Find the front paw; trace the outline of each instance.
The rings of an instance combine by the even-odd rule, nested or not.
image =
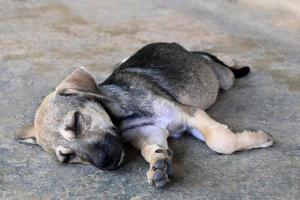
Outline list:
[[[150,168],[147,174],[148,181],[150,185],[155,187],[160,188],[164,187],[169,181],[170,183],[169,176],[173,176],[173,167],[171,161],[168,161],[164,159],[160,159],[158,160],[157,160],[150,165]]]

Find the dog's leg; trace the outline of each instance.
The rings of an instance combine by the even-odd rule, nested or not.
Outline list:
[[[235,62],[234,66],[229,66],[215,56],[206,52],[194,51],[190,52],[196,55],[200,55],[205,56],[211,59],[212,61],[220,66],[222,66],[231,70],[234,75],[235,78],[241,78],[247,75],[250,71],[250,67],[248,66],[239,65],[237,61],[233,61]]]
[[[239,66],[236,64],[232,67],[227,65],[222,61],[215,56],[211,54],[204,52],[192,52],[194,55],[201,56],[207,59],[212,61],[212,68],[214,71],[218,79],[220,84],[220,88],[223,90],[227,90],[231,88],[233,85],[236,78],[240,78],[246,76],[250,71],[250,67],[246,66]]]
[[[173,155],[172,151],[168,148],[167,139],[169,134],[167,130],[154,126],[150,125],[148,126],[139,127],[129,130],[122,134],[134,147],[140,150],[142,155],[145,159],[150,165],[149,171],[147,172],[147,176],[149,184],[156,187],[163,187],[169,180],[169,176],[173,176],[173,172],[172,159]]]
[[[213,150],[219,153],[226,154],[230,154],[236,151],[245,150],[256,148],[262,148],[271,146],[273,143],[273,139],[271,135],[263,131],[256,131],[246,130],[242,132],[234,134],[227,126],[220,123],[209,117],[207,113],[202,110],[198,110],[191,119],[189,123],[203,134],[204,140],[209,147]]]
[[[230,69],[223,66],[218,63],[216,63],[214,62],[212,66],[213,69],[218,79],[220,84],[220,88],[223,90],[227,90],[231,88],[234,84],[235,79],[234,76],[234,75]]]

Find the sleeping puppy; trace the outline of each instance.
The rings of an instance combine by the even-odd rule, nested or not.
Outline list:
[[[101,169],[115,169],[121,164],[124,154],[122,143],[128,142],[141,151],[142,155],[150,166],[147,175],[149,184],[156,187],[164,187],[173,173],[172,160],[173,154],[167,143],[168,136],[178,138],[184,133],[189,133],[206,143],[210,149],[222,154],[231,154],[237,151],[268,147],[273,144],[272,136],[264,131],[246,130],[234,134],[227,126],[212,119],[205,111],[215,102],[220,90],[227,90],[233,86],[235,79],[248,75],[250,67],[234,68],[226,65],[213,55],[202,52],[191,52],[176,43],[154,43],[145,46],[124,62],[120,64],[106,80],[98,85],[89,73],[83,68],[77,69],[68,76],[56,87],[55,91],[50,94],[43,100],[36,113],[33,125],[19,131],[17,135],[20,142],[36,143],[42,146],[45,151],[55,153],[59,161],[66,163],[89,163]]]

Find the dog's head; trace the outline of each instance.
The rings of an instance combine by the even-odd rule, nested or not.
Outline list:
[[[21,129],[17,133],[17,139],[22,142],[38,144],[42,146],[49,153],[54,152],[59,161],[66,163],[83,163],[87,162],[92,164],[101,169],[113,169],[120,165],[123,155],[123,151],[122,144],[115,128],[109,116],[105,111],[100,102],[106,97],[99,95],[95,80],[83,67],[74,71],[62,81],[55,90],[44,99],[35,114],[34,125]]]

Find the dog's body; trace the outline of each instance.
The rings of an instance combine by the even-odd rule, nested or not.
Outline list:
[[[103,83],[99,84],[97,88],[87,73],[81,68],[70,75],[58,86],[50,99],[43,103],[37,113],[35,120],[35,128],[41,124],[40,118],[49,118],[60,115],[61,120],[56,120],[57,127],[67,127],[67,125],[61,125],[70,111],[63,112],[57,111],[58,114],[42,115],[50,104],[54,107],[63,107],[66,103],[73,116],[71,124],[85,124],[85,118],[82,114],[78,115],[78,108],[72,107],[69,102],[82,102],[78,107],[82,106],[86,100],[96,105],[103,110],[98,112],[103,117],[99,123],[109,124],[97,129],[97,133],[103,132],[104,127],[116,126],[123,142],[129,142],[135,147],[141,150],[142,155],[150,164],[150,169],[147,174],[149,183],[157,187],[162,187],[168,182],[168,176],[173,175],[172,162],[172,151],[168,148],[167,137],[178,137],[187,132],[204,141],[210,148],[219,153],[228,154],[241,150],[269,146],[273,143],[272,136],[262,131],[246,131],[236,134],[232,133],[230,129],[210,118],[205,112],[215,101],[220,89],[227,90],[234,84],[235,77],[241,77],[249,73],[249,68],[234,69],[229,67],[212,55],[201,52],[189,52],[176,43],[154,43],[144,47],[118,67]],[[114,140],[111,151],[102,156],[97,165],[95,159],[86,156],[91,148],[87,143],[83,146],[78,147],[78,140],[81,145],[83,140],[76,134],[71,134],[65,130],[57,129],[60,140],[69,141],[61,143],[55,140],[57,144],[45,147],[50,135],[43,136],[38,132],[43,132],[51,126],[52,122],[42,126],[41,131],[35,130],[35,134],[28,132],[21,138],[37,137],[39,143],[48,151],[54,150],[59,160],[64,161],[66,159],[58,157],[73,151],[81,159],[86,160],[97,166],[106,166],[102,161],[110,160],[110,165],[121,162],[120,149]],[[105,128],[110,134],[115,136],[111,128]],[[62,98],[64,103],[58,106],[58,99]],[[97,118],[97,114],[88,117],[92,119]],[[75,142],[77,137],[77,146],[69,144]],[[117,159],[112,157],[117,150]],[[99,141],[103,147],[103,141],[100,137]],[[113,123],[106,117],[107,113]],[[78,125],[71,125],[74,129]],[[88,127],[83,130],[90,130]]]

